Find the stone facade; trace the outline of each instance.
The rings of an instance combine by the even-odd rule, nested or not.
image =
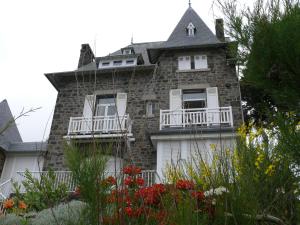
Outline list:
[[[99,71],[72,72],[60,79],[60,82],[54,115],[48,143],[48,150],[45,162],[46,169],[51,167],[57,170],[65,169],[65,165],[63,153],[63,145],[64,141],[63,136],[67,135],[70,117],[82,116],[85,96],[99,92],[111,91],[127,93],[127,112],[132,120],[132,130],[134,141],[131,142],[125,154],[125,159],[132,160],[134,164],[140,166],[144,169],[155,169],[156,165],[156,151],[150,139],[150,134],[159,131],[159,109],[170,109],[169,100],[169,95],[170,89],[185,89],[199,87],[218,87],[219,101],[220,106],[232,106],[233,114],[234,128],[238,127],[242,121],[241,105],[238,79],[236,75],[235,66],[227,64],[225,48],[221,47],[219,48],[209,48],[198,50],[188,50],[167,51],[160,56],[156,66],[145,66],[145,69],[128,69],[124,71],[115,70]],[[178,55],[192,55],[194,54],[203,54],[208,56],[208,70],[200,71],[178,72]],[[147,101],[152,101],[155,105],[155,109],[154,116],[146,117],[146,105]]]

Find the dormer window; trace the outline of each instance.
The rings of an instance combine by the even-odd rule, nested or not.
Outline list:
[[[134,49],[132,47],[128,47],[126,48],[122,48],[121,51],[123,55],[130,55],[135,54]]]
[[[191,23],[190,22],[186,29],[187,31],[187,36],[189,36],[193,37],[195,34],[195,30],[196,30],[194,25]]]

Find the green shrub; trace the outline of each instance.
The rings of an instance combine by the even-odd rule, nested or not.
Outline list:
[[[46,173],[41,174],[40,179],[36,178],[27,170],[26,170],[24,175],[25,179],[22,183],[25,189],[25,193],[23,194],[20,193],[20,186],[14,183],[14,193],[16,193],[16,198],[19,200],[24,200],[28,207],[28,210],[40,211],[47,208],[52,207],[58,204],[63,201],[68,196],[66,184],[62,183],[56,184],[56,176],[54,171],[50,170]]]
[[[21,222],[24,220],[20,217],[14,214],[8,214],[8,215],[1,217],[0,218],[0,225],[22,225],[25,224]]]
[[[73,225],[80,224],[82,217],[83,219],[82,212],[82,211],[85,207],[85,203],[84,203],[80,201],[74,201],[65,204],[61,204],[55,207],[51,210],[52,209],[47,209],[43,210],[37,214],[36,218],[32,219],[30,223],[28,224],[33,225],[58,225],[56,224],[63,225]]]

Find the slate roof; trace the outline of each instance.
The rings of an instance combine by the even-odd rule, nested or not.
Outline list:
[[[141,54],[143,58],[144,62],[144,65],[150,65],[149,58],[148,59],[147,49],[150,48],[159,48],[165,42],[159,41],[161,42],[153,42],[135,43],[131,44],[123,48],[133,47],[135,54]],[[118,55],[122,54],[121,49],[117,51],[109,55],[115,56],[113,55]]]
[[[0,135],[0,146],[5,149],[6,148],[8,147],[11,142],[22,142],[22,139],[15,123],[16,122],[12,122],[10,126],[1,134]],[[13,116],[8,105],[7,100],[2,100],[4,101],[0,102],[0,130],[4,129],[4,128],[13,118]]]
[[[206,45],[219,44],[221,43],[218,39],[213,33],[199,16],[193,9],[192,7],[189,7],[186,11],[177,25],[166,42],[164,42],[163,46],[160,47],[165,48],[173,48],[187,46],[197,46]],[[191,23],[195,26],[196,31],[194,36],[188,36],[186,30],[187,26]]]
[[[45,152],[47,147],[47,143],[45,142],[15,142],[10,144],[7,150],[7,152],[13,153],[22,152],[20,153],[31,152],[41,152],[39,151]]]
[[[23,142],[20,134],[15,122],[13,121],[9,127],[1,134],[0,135],[0,148],[7,152],[22,152],[22,153],[38,151],[46,151],[47,144],[44,142]],[[3,100],[0,104],[0,131],[6,126],[9,121],[13,120],[13,116],[8,105],[7,100]]]

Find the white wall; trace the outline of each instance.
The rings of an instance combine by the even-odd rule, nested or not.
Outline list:
[[[164,180],[164,172],[167,166],[171,164],[179,166],[184,161],[189,160],[193,157],[201,156],[203,160],[210,164],[212,161],[212,153],[211,144],[215,145],[217,150],[229,148],[229,149],[233,150],[235,145],[235,141],[234,137],[229,137],[220,139],[216,137],[214,138],[206,138],[202,140],[201,139],[179,140],[161,140],[157,141],[157,172],[160,178]]]

